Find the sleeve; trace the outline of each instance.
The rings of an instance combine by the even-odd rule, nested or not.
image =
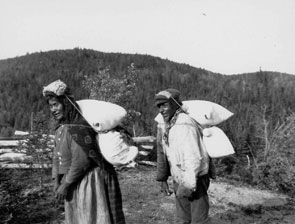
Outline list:
[[[162,129],[158,127],[157,132],[157,140],[156,144],[157,148],[157,173],[156,180],[159,181],[166,181],[170,175],[170,169],[168,161],[163,149],[162,142],[161,144],[162,134]]]
[[[81,179],[89,167],[91,163],[91,162],[86,151],[82,149],[82,147],[73,140],[71,135],[67,132],[67,140],[71,149],[70,148],[71,154],[71,162],[69,170],[66,176],[66,177],[65,181],[70,184],[75,182]]]
[[[201,153],[201,134],[195,126],[191,125],[179,125],[176,135],[179,136],[178,146],[181,150],[182,160],[181,168],[182,172],[182,184],[187,188],[192,190],[196,188],[196,180],[201,169],[201,162],[202,158]]]

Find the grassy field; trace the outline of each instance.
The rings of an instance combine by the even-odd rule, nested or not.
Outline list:
[[[256,189],[235,184],[229,184],[223,181],[217,179],[211,183],[209,190],[210,204],[211,204],[210,215],[213,224],[291,224],[295,223],[294,201],[286,196],[266,191]],[[43,187],[40,187],[40,179],[37,173],[32,173],[32,171],[6,170],[1,170],[0,199],[0,223],[7,224],[45,223],[60,224],[64,223],[63,218],[63,205],[55,201],[51,192],[52,184],[50,181],[49,171],[43,173]],[[168,196],[164,196],[160,191],[159,183],[154,180],[156,171],[155,167],[145,166],[139,166],[139,167],[118,172],[123,198],[123,206],[127,224],[168,224],[176,223],[174,200],[174,195]],[[13,181],[13,185],[6,185],[7,177],[11,181]]]

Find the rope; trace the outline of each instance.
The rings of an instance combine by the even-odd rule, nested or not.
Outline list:
[[[74,107],[78,112],[86,121],[93,129],[97,132],[93,126],[94,125],[91,125],[89,121],[85,118],[80,110],[72,101],[67,95],[65,95],[66,97],[69,101]]]

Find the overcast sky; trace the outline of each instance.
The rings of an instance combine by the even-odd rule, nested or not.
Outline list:
[[[295,75],[295,0],[0,0],[0,59],[10,58],[36,52],[61,49],[85,48],[105,52],[135,53],[151,55],[205,69],[223,74],[236,74],[254,72],[259,70],[284,72]]]

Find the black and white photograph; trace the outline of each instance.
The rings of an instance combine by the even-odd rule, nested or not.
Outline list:
[[[0,0],[0,223],[7,224],[251,224],[295,224],[295,0],[85,0]]]

